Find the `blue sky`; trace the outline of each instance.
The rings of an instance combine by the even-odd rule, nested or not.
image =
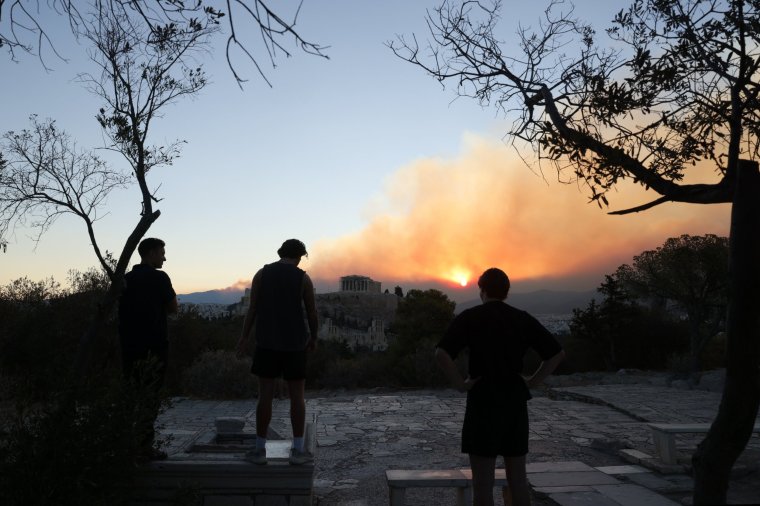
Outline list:
[[[275,250],[286,237],[302,238],[312,252],[304,267],[324,277],[322,288],[337,287],[337,274],[368,274],[387,283],[423,283],[432,276],[414,263],[405,271],[382,263],[406,262],[383,251],[391,241],[395,251],[414,239],[399,233],[377,237],[377,222],[392,216],[397,229],[411,226],[408,216],[430,192],[402,195],[409,180],[423,188],[439,187],[420,175],[423,171],[436,182],[486,155],[507,183],[536,186],[537,200],[556,198],[556,189],[519,164],[502,141],[506,119],[472,101],[460,99],[417,68],[396,58],[384,43],[399,34],[426,36],[425,12],[438,4],[430,1],[304,1],[297,27],[306,39],[328,46],[329,60],[294,52],[293,58],[278,57],[276,70],[260,55],[272,89],[241,59],[236,60],[249,81],[240,90],[228,69],[223,50],[224,36],[218,36],[204,64],[213,82],[196,97],[168,107],[153,133],[156,144],[181,138],[188,141],[175,164],[152,173],[152,182],[160,182],[161,217],[147,234],[167,240],[167,262],[164,267],[180,293],[226,287],[250,278],[261,265],[276,258]],[[18,64],[1,54],[3,110],[0,132],[26,128],[30,114],[53,118],[76,139],[80,147],[98,148],[104,144],[95,116],[100,102],[74,79],[89,67],[84,46],[74,44],[60,19],[46,17],[59,49],[69,62],[65,64],[47,52],[45,61],[55,70],[46,72],[35,57],[24,54]],[[655,247],[675,230],[692,233],[727,233],[727,212],[694,215],[689,211],[669,207],[657,215],[610,223],[613,247],[600,246],[598,256],[608,249],[617,252],[601,264],[593,258],[550,273],[549,259],[533,273],[546,283],[533,283],[530,287],[594,288],[601,278],[602,268],[612,268],[647,247]],[[37,280],[51,275],[63,282],[69,269],[85,269],[96,264],[83,225],[70,216],[59,219],[37,245],[28,237],[32,232],[18,228],[1,260],[0,285],[24,275]],[[96,225],[102,248],[118,252],[139,211],[139,192],[132,188],[111,195],[107,215]],[[500,29],[505,41],[513,40],[518,24],[535,25],[547,2],[505,2]],[[627,2],[594,0],[578,0],[576,14],[603,25]],[[573,192],[563,213],[589,216],[584,234],[594,238],[595,219],[611,219],[586,204],[587,198],[575,188],[560,190]],[[436,205],[458,208],[460,216],[477,207],[485,215],[502,212],[495,201],[493,209],[479,199],[456,194]],[[551,284],[574,268],[583,270],[582,280],[572,284]],[[503,259],[493,253],[477,261],[499,264]],[[356,242],[377,244],[371,251],[358,248]],[[467,241],[468,237],[453,237],[451,243]],[[449,195],[443,186],[436,195]],[[564,243],[553,246],[566,251]]]

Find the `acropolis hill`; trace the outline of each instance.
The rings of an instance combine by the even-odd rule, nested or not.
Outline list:
[[[385,350],[389,344],[386,330],[394,319],[399,297],[391,293],[383,293],[381,283],[366,276],[356,275],[340,277],[340,291],[316,294],[316,303],[320,321],[319,338],[345,342],[349,348],[365,347],[375,351]],[[236,306],[234,312],[245,315],[250,302],[250,288],[247,288],[240,302]]]

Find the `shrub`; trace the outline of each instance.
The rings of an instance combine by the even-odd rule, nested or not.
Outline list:
[[[726,349],[727,345],[726,334],[725,332],[720,332],[709,341],[703,350],[700,357],[702,369],[705,370],[711,370],[725,367],[726,363]]]
[[[156,400],[155,394],[112,376],[96,378],[76,390],[66,385],[44,403],[21,404],[0,440],[0,494],[5,505],[13,506],[56,505],[119,505],[128,503],[130,486],[135,476],[136,461],[141,450],[143,420],[151,416]]]
[[[257,390],[257,384],[255,378],[250,372],[250,359],[237,357],[234,352],[223,350],[213,350],[202,353],[194,363],[183,373],[182,390],[185,394],[202,398],[228,399],[233,398],[252,398]]]
[[[184,377],[187,370],[194,365],[201,355],[210,350],[234,350],[243,325],[242,318],[215,320],[206,320],[193,313],[183,313],[169,319],[169,362],[165,384],[167,391],[173,395],[184,395]]]

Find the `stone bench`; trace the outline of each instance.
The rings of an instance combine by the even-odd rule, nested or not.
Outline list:
[[[386,477],[389,489],[390,506],[404,506],[406,488],[456,488],[457,506],[472,506],[472,474],[470,469],[452,469],[450,470],[386,470]],[[494,485],[506,488],[507,484],[504,469],[496,469]]]
[[[267,441],[267,465],[255,465],[242,459],[245,453],[255,446],[255,434],[244,431],[245,419],[231,417],[216,419],[216,430],[206,431],[199,434],[196,440],[187,445],[185,452],[171,455],[165,460],[148,462],[137,470],[135,481],[132,485],[130,506],[173,506],[185,498],[195,498],[193,504],[236,506],[269,505],[310,506],[313,502],[314,464],[290,465],[288,460],[292,441],[276,439]],[[316,457],[316,414],[312,414],[305,428],[304,445]]]
[[[657,455],[665,464],[677,464],[677,454],[675,442],[675,438],[677,434],[695,433],[708,433],[711,424],[707,423],[677,424],[665,423],[649,423],[648,425],[652,430],[653,439]],[[753,433],[760,433],[760,424],[754,424]]]
[[[228,455],[212,454],[203,459],[181,460],[171,459],[150,462],[138,470],[135,481],[131,488],[132,496],[130,506],[172,506],[184,495],[196,497],[201,504],[249,505],[254,504],[288,504],[292,506],[308,506],[312,504],[312,493],[314,469],[312,465],[292,466],[284,459],[273,459],[266,465],[256,465],[243,461],[239,455]]]

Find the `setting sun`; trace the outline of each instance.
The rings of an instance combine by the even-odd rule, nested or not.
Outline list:
[[[468,284],[470,276],[469,273],[463,270],[455,270],[450,273],[449,279],[450,279],[462,287],[466,287]]]

